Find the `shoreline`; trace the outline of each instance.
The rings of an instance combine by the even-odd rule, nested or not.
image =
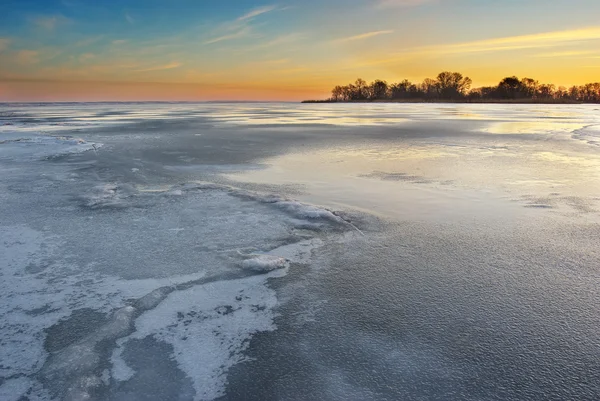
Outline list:
[[[393,100],[389,99],[387,100],[366,100],[346,101],[324,100],[304,100],[300,103],[306,104],[327,103],[340,103],[344,104],[349,103],[408,103],[418,104],[422,103],[433,104],[437,103],[444,104],[458,103],[463,104],[569,104],[573,105],[590,104],[597,104],[599,103],[572,101],[574,100],[538,99],[516,99],[464,100],[443,100],[437,99],[433,100],[417,99],[399,99]]]

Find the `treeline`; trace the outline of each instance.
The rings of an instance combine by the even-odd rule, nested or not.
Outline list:
[[[355,83],[344,86],[336,86],[333,90],[329,102],[376,101],[441,101],[492,102],[496,101],[517,102],[567,102],[600,103],[600,83],[594,83],[568,88],[551,84],[541,84],[536,80],[529,78],[520,79],[514,76],[502,79],[497,86],[482,87],[471,89],[472,80],[456,72],[442,72],[434,79],[428,78],[420,83],[414,83],[406,80],[396,83],[389,84],[385,81],[377,80],[369,84],[361,79],[357,79]]]

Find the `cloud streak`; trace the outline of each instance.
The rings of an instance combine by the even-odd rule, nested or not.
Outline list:
[[[597,51],[563,51],[561,52],[554,52],[542,53],[534,55],[533,57],[549,58],[562,57],[571,57],[588,55],[592,54],[596,54],[599,52]]]
[[[422,57],[434,57],[471,54],[491,52],[502,52],[520,50],[543,48],[549,48],[578,43],[600,40],[600,26],[570,30],[549,32],[536,34],[497,38],[450,44],[443,44],[411,48],[398,53],[386,59],[366,61],[363,65],[370,65],[383,64],[397,62],[407,59]]]
[[[277,59],[258,61],[257,64],[259,64],[276,65],[285,64],[289,63],[291,60],[287,58],[285,59]]]
[[[434,2],[436,0],[377,0],[377,6],[381,8],[403,8],[420,6],[421,5]]]
[[[39,54],[37,51],[29,50],[21,50],[17,52],[16,52],[14,56],[15,61],[19,64],[22,65],[33,65],[39,63]]]
[[[59,26],[67,24],[71,22],[71,20],[61,15],[54,15],[52,16],[40,16],[33,19],[32,22],[35,26],[41,29],[48,31],[53,31]]]
[[[562,31],[548,32],[544,33],[492,39],[476,41],[452,45],[448,47],[448,52],[459,52],[459,53],[517,49],[534,48],[540,45],[549,46],[554,46],[570,42],[579,42],[600,39],[600,27],[591,27],[579,29]]]
[[[137,69],[134,71],[139,72],[145,72],[156,71],[167,70],[177,68],[182,66],[182,64],[178,62],[174,62],[164,65],[151,67],[142,69]]]
[[[225,41],[233,40],[249,36],[251,32],[251,21],[256,17],[272,11],[277,8],[274,6],[266,6],[264,7],[256,8],[234,20],[223,24],[212,32],[213,35],[219,35],[208,39],[203,42],[204,45],[208,45]]]
[[[243,29],[239,31],[231,34],[228,34],[213,38],[202,43],[205,45],[207,45],[225,41],[233,40],[245,37],[249,35],[249,30],[247,29]]]
[[[95,58],[96,56],[92,53],[85,53],[81,55],[80,54],[79,58],[78,58],[80,62],[85,62]]]
[[[236,20],[240,21],[244,21],[249,20],[263,14],[273,11],[278,7],[274,6],[265,6],[263,7],[257,8],[243,15]]]
[[[246,47],[241,51],[253,51],[262,49],[275,47],[283,45],[288,45],[297,41],[306,35],[302,33],[292,33],[284,35],[250,46]]]
[[[9,46],[11,41],[7,38],[0,38],[0,52],[1,52],[8,49]]]
[[[349,42],[362,40],[378,36],[391,34],[395,31],[391,30],[383,30],[379,31],[376,31],[368,32],[348,37],[335,40],[335,42]]]

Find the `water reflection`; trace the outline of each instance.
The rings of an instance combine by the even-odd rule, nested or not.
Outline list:
[[[484,131],[494,134],[529,134],[552,133],[570,133],[576,130],[584,128],[586,124],[581,122],[571,122],[573,123],[551,121],[549,120],[534,120],[530,121],[516,121],[493,123]]]
[[[394,143],[371,141],[361,145],[331,147],[301,152],[295,152],[264,160],[265,168],[224,175],[230,180],[256,184],[296,185],[305,189],[302,200],[335,208],[343,206],[365,211],[387,217],[405,219],[420,218],[446,221],[469,218],[474,214],[482,214],[490,217],[540,212],[537,210],[520,210],[526,203],[506,204],[505,199],[526,199],[531,193],[544,194],[556,193],[564,197],[576,198],[591,205],[597,204],[600,191],[600,155],[587,148],[570,149],[558,141],[519,141],[512,138],[510,146],[490,146],[483,136],[476,142],[470,139],[451,146],[441,143],[430,143],[417,139],[399,139]],[[561,212],[572,212],[568,203]]]

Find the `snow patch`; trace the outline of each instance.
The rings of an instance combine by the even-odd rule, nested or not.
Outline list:
[[[120,346],[113,354],[113,378],[126,381],[132,377],[132,371],[122,359],[121,354],[129,339],[141,339],[150,336],[173,345],[174,357],[182,371],[186,373],[193,382],[196,393],[196,400],[211,400],[223,395],[227,371],[234,365],[247,359],[242,353],[249,345],[249,341],[256,332],[275,330],[273,308],[278,304],[274,291],[266,287],[266,280],[273,275],[259,275],[237,280],[221,281],[193,287],[187,290],[173,292],[155,308],[144,313],[135,322],[136,331],[127,338],[119,341]]]
[[[3,298],[0,307],[0,356],[0,378],[8,378],[17,375],[31,375],[41,369],[48,355],[44,348],[45,330],[70,315],[73,310],[87,308],[108,313],[123,307],[129,299],[136,298],[147,307],[159,302],[159,290],[167,286],[172,286],[197,280],[203,277],[205,273],[199,273],[162,279],[125,280],[110,276],[101,275],[94,271],[93,266],[72,266],[56,259],[61,250],[61,243],[56,237],[47,237],[42,233],[24,226],[0,226],[0,292]],[[123,309],[121,313],[117,313],[112,324],[104,327],[95,334],[108,336],[122,331],[123,326],[127,325],[128,309]],[[93,357],[93,352],[84,346],[70,354],[76,360],[68,360],[63,367],[74,366],[85,362],[77,362],[80,358]]]
[[[124,350],[123,344],[128,340],[128,338],[117,340],[117,346],[114,350],[111,356],[110,361],[112,365],[111,374],[112,378],[117,381],[127,381],[131,379],[135,375],[135,371],[129,367],[123,358],[122,354]]]

